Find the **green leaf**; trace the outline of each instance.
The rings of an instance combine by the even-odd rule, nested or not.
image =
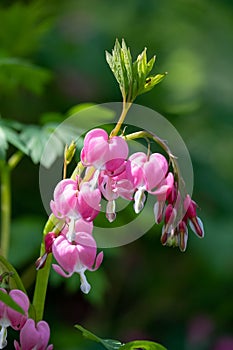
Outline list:
[[[147,50],[145,47],[141,54],[139,54],[135,62],[132,61],[130,50],[125,43],[124,39],[122,39],[122,46],[117,39],[116,41],[112,53],[106,52],[106,59],[119,85],[124,100],[128,102],[133,102],[136,97],[141,94],[149,91],[165,77],[165,74],[158,74],[151,77],[147,77],[153,68],[155,62],[156,56],[154,56],[147,62]]]
[[[147,92],[151,90],[156,85],[162,81],[165,77],[167,74],[168,73],[164,73],[162,74],[158,74],[154,76],[148,77],[146,80],[145,84],[139,92],[139,94],[142,94]]]
[[[22,314],[24,314],[24,310],[11,298],[9,294],[5,293],[1,290],[0,291],[0,300],[5,304],[16,311]]]
[[[29,125],[25,127],[20,136],[22,141],[27,145],[27,151],[31,158],[34,163],[37,164],[40,162],[44,167],[49,168],[54,162],[57,158],[63,156],[64,150],[66,144],[70,144],[73,139],[77,136],[77,129],[74,129],[74,127],[68,125],[68,123],[62,123],[51,122],[53,123],[48,123],[42,126],[33,125]]]
[[[80,142],[81,136],[86,128],[86,119],[96,123],[105,121],[107,122],[113,119],[114,113],[112,110],[93,104],[81,104],[71,108],[68,112],[68,117],[66,120],[62,119],[60,115],[54,114],[44,115],[41,121],[47,123],[42,126],[34,125],[28,125],[24,126],[19,138],[26,146],[27,153],[35,164],[40,162],[44,167],[49,168],[57,158],[63,156],[65,145],[69,145],[73,141],[76,143],[77,149],[80,149]]]
[[[19,130],[21,126],[21,124],[10,120],[0,119],[0,157],[1,159],[5,159],[7,148],[8,150],[9,144],[8,146],[9,143],[16,147],[19,150],[26,154],[27,154],[27,149],[23,142],[20,139],[19,133],[14,130],[14,129]]]
[[[8,287],[12,290],[13,289],[18,289],[27,294],[27,293],[22,281],[14,267],[2,256],[0,256],[0,275],[5,274],[3,273],[8,273],[10,274]],[[20,309],[17,303],[15,308],[14,301],[12,303],[8,300],[1,297],[3,295],[0,295],[0,300],[1,300],[11,307],[17,311],[21,313],[24,313],[22,309]],[[35,319],[35,312],[33,307],[30,303],[29,312],[29,316],[34,319]],[[24,247],[25,249],[25,244]]]
[[[106,339],[102,339],[98,337],[89,331],[84,328],[80,325],[75,325],[75,329],[76,328],[81,331],[83,336],[88,339],[92,340],[98,343],[100,343],[108,350],[117,350],[121,348],[122,344],[122,343],[116,340]]]
[[[106,59],[120,87],[121,93],[122,91],[122,96],[127,96],[130,84],[130,81],[132,81],[132,73],[130,73],[130,66],[132,65],[132,61],[130,53],[126,46],[124,41],[122,41],[122,49],[119,42],[116,38],[116,40],[115,45],[112,51],[112,55],[106,51]],[[131,59],[131,62],[128,60]]]
[[[15,120],[7,119],[0,118],[0,124],[4,126],[8,127],[17,131],[23,130],[21,129],[25,126],[23,124]]]
[[[134,341],[124,344],[116,340],[106,339],[102,339],[98,337],[89,331],[84,328],[80,325],[75,325],[75,329],[76,328],[81,331],[83,336],[86,338],[102,344],[106,349],[111,350],[119,350],[117,349],[124,350],[166,350],[166,348],[159,344],[151,341],[141,340]]]
[[[40,94],[43,90],[44,86],[51,78],[51,73],[47,69],[39,67],[30,63],[25,60],[17,58],[12,58],[6,57],[8,58],[0,58],[0,86],[4,91],[9,90],[13,90],[19,87],[23,87],[36,94]]]
[[[41,39],[48,31],[54,20],[54,16],[51,16],[52,12],[52,7],[46,2],[42,0],[37,0],[35,1],[25,3],[21,2],[12,2],[5,6],[0,6],[1,29],[0,34],[1,50],[11,56],[21,56],[23,57],[30,56],[40,47]]]
[[[132,59],[131,54],[129,48],[127,48],[126,44],[123,38],[122,41],[122,61],[125,67],[126,72],[127,76],[128,84],[130,87],[132,83],[133,74],[132,73]]]
[[[26,154],[27,154],[27,148],[22,142],[18,133],[14,131],[14,130],[7,127],[3,127],[7,141],[14,146],[19,150]]]
[[[154,342],[142,340],[136,340],[138,341],[133,341],[123,345],[124,346],[120,347],[120,350],[140,350],[166,350],[166,348],[159,344]]]
[[[3,160],[5,159],[6,155],[6,151],[8,147],[8,144],[6,138],[5,133],[1,126],[0,127],[0,159]]]
[[[22,141],[27,145],[27,149],[28,153],[31,157],[32,161],[36,164],[39,163],[43,152],[44,148],[49,136],[49,134],[44,133],[44,129],[38,126],[30,125],[25,127],[20,136]]]
[[[22,282],[17,272],[13,266],[2,256],[0,256],[0,275],[1,275],[5,272],[11,273],[11,276],[9,280],[9,285],[10,289],[19,289],[23,291],[26,295],[26,291]]]

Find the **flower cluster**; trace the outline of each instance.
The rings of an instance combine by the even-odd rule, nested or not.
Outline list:
[[[14,289],[9,292],[10,297],[21,307],[24,312],[24,315],[14,310],[5,304],[4,302],[0,301],[0,324],[1,328],[0,335],[0,349],[6,348],[7,344],[7,328],[11,327],[15,330],[20,331],[20,344],[15,339],[14,344],[15,350],[53,350],[53,345],[48,346],[48,342],[50,337],[50,330],[48,325],[45,321],[41,321],[36,324],[35,325],[35,321],[28,316],[29,304],[30,306],[29,300],[26,294],[22,290]],[[1,288],[2,293],[7,293],[6,289]]]
[[[187,226],[188,222],[198,236],[202,237],[204,233],[201,221],[196,215],[196,203],[191,200],[190,196],[181,194],[177,180],[169,166],[167,159],[160,153],[147,154],[143,152],[137,152],[129,156],[128,145],[125,138],[121,136],[109,137],[106,131],[102,129],[94,129],[87,133],[84,140],[84,145],[80,156],[83,169],[82,174],[78,174],[75,179],[63,179],[57,185],[54,191],[54,198],[50,204],[51,209],[56,218],[63,222],[63,229],[57,234],[50,232],[45,237],[45,257],[51,251],[58,264],[53,265],[54,270],[64,277],[69,277],[74,273],[79,273],[81,282],[81,290],[85,293],[89,293],[90,287],[85,275],[86,270],[92,271],[98,269],[103,259],[103,252],[97,253],[97,245],[92,235],[93,221],[101,210],[101,199],[103,198],[107,201],[106,210],[106,216],[110,223],[116,219],[116,199],[120,197],[133,202],[135,213],[140,213],[143,208],[148,194],[155,198],[154,213],[157,224],[164,220],[161,240],[163,244],[179,246],[182,251],[186,249],[188,233]],[[40,268],[44,262],[44,258],[41,263]]]

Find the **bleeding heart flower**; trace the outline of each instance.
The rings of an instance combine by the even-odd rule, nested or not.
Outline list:
[[[34,320],[32,319],[28,319],[23,327],[20,332],[20,345],[15,339],[14,344],[15,350],[51,350],[53,349],[53,345],[48,345],[49,340],[50,336],[50,329],[48,324],[44,321],[39,321],[36,325]]]
[[[110,138],[105,130],[101,129],[94,129],[87,133],[84,139],[84,146],[81,152],[81,160],[84,166],[93,166],[99,170],[106,170],[110,177],[118,174],[124,170],[124,166],[125,160],[128,155],[128,147],[127,143],[122,137],[116,136]]]
[[[26,322],[28,315],[29,304],[29,300],[26,294],[20,290],[16,289],[14,289],[9,292],[10,297],[23,309],[24,313],[25,314],[22,314],[14,310],[5,304],[4,302],[0,301],[0,324],[1,328],[0,335],[0,349],[3,349],[7,344],[7,327],[11,326],[12,328],[16,330],[20,330]],[[1,288],[1,292],[7,293],[6,289]]]
[[[54,191],[54,200],[50,202],[50,206],[53,213],[57,218],[63,219],[72,218],[77,219],[82,218],[87,221],[92,221],[98,214],[100,210],[101,193],[98,188],[94,189],[92,188],[92,184],[87,182],[82,183],[79,187],[78,183],[78,179],[75,181],[71,179],[66,179],[59,182],[56,187]]]
[[[80,276],[81,284],[80,288],[85,294],[89,293],[91,286],[87,281],[86,277],[84,273],[86,270],[93,271],[98,269],[103,259],[103,252],[99,253],[96,257],[97,251],[96,243],[93,237],[89,233],[85,232],[73,232],[72,236],[73,240],[71,242],[67,237],[62,234],[55,240],[52,249],[53,254],[59,265],[53,264],[54,270],[62,276],[67,278],[71,276],[75,273],[78,273]]]
[[[115,220],[116,216],[115,212],[116,208],[115,200],[120,197],[129,200],[133,199],[134,188],[132,183],[127,177],[126,171],[124,171],[120,174],[116,176],[110,177],[105,171],[101,171],[99,179],[99,188],[102,194],[108,201],[106,208],[106,215],[107,219],[111,222]]]
[[[163,185],[163,182],[166,177],[168,170],[168,165],[167,161],[165,157],[159,153],[154,153],[149,156],[142,152],[137,152],[130,156],[126,166],[126,171],[129,178],[133,184],[136,190],[134,198],[135,201],[134,206],[135,213],[139,213],[143,209],[146,198],[144,191],[146,191],[154,195],[161,194],[161,190]]]

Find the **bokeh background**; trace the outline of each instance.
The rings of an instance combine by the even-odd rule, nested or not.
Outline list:
[[[105,261],[98,272],[87,274],[93,289],[87,297],[78,291],[78,276],[66,282],[52,274],[47,298],[45,318],[51,325],[51,339],[56,349],[100,349],[98,345],[85,340],[73,326],[77,322],[102,337],[129,341],[135,339],[148,339],[160,342],[170,350],[233,350],[233,261],[232,257],[233,241],[232,195],[233,173],[232,102],[233,94],[233,3],[229,0],[135,0],[111,2],[107,0],[91,1],[70,0],[66,1],[20,1],[0,0],[0,59],[25,60],[38,67],[37,72],[19,71],[16,67],[0,68],[0,113],[3,118],[14,119],[27,124],[41,124],[44,116],[49,114],[65,118],[67,111],[75,105],[86,102],[101,103],[121,100],[119,89],[105,60],[105,50],[111,51],[116,38],[125,38],[134,57],[147,46],[148,56],[157,55],[155,72],[168,72],[166,79],[152,91],[138,98],[136,102],[156,110],[162,114],[175,126],[187,145],[193,162],[195,181],[193,198],[200,204],[200,215],[204,221],[206,236],[202,241],[190,234],[187,251],[182,254],[179,250],[160,246],[160,227],[154,227],[140,239],[124,247],[105,250]],[[35,274],[33,263],[38,256],[42,229],[47,217],[40,198],[38,178],[39,167],[25,156],[12,175],[12,231],[10,261],[18,269],[30,294],[33,290]]]

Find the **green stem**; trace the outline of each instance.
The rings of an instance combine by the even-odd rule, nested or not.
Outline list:
[[[9,157],[8,164],[10,169],[12,170],[16,167],[23,157],[25,155],[20,151],[15,152],[10,158]]]
[[[126,102],[124,99],[123,102],[122,112],[117,123],[115,127],[112,131],[110,135],[110,138],[117,135],[124,121],[129,109],[130,109],[130,108],[132,104],[132,102]]]
[[[11,171],[9,166],[6,162],[2,162],[1,165],[1,255],[7,259],[8,255],[10,238],[10,229],[11,209],[11,183],[10,179],[11,175]]]
[[[11,209],[11,171],[15,168],[22,158],[24,154],[20,151],[16,151],[9,159],[8,162],[2,161],[0,165],[1,171],[1,238],[0,243],[1,251],[1,255],[7,259],[9,250],[10,236],[10,231]]]
[[[49,254],[46,260],[45,266],[37,271],[36,282],[34,292],[33,301],[33,305],[35,313],[35,321],[37,322],[43,319],[43,316],[46,296],[49,277],[51,266],[52,258],[52,254]],[[45,225],[43,232],[43,239],[41,245],[40,256],[41,256],[45,253],[44,240],[44,236],[48,233],[54,230],[57,221],[58,221],[52,213]]]
[[[33,304],[35,313],[35,321],[37,322],[43,319],[44,308],[46,296],[49,277],[51,266],[52,258],[52,254],[49,254],[47,258],[45,266],[41,269],[37,271],[36,281],[33,300]]]

